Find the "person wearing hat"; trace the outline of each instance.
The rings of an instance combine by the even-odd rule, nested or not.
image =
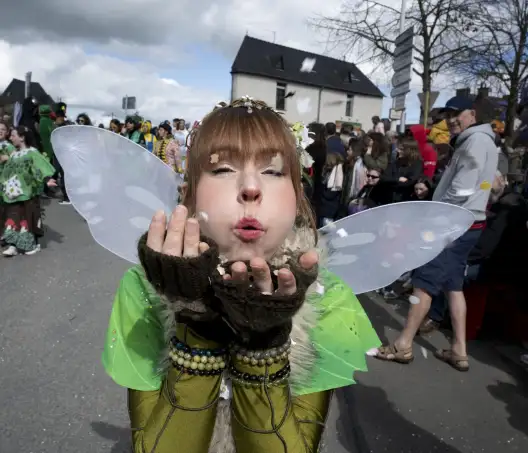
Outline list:
[[[153,154],[176,171],[181,173],[181,161],[178,142],[173,138],[171,125],[166,122],[159,124],[158,131],[159,140],[156,142]]]
[[[453,336],[451,348],[437,351],[435,356],[459,371],[468,371],[469,365],[466,348],[466,302],[463,291],[463,286],[467,260],[470,252],[476,244],[486,223],[486,210],[498,164],[498,152],[495,143],[495,135],[489,123],[483,124],[477,122],[477,116],[472,99],[461,96],[456,96],[448,101],[443,112],[454,122],[458,124],[460,132],[456,139],[453,157],[444,172],[433,196],[433,200],[456,205],[465,208],[473,213],[475,220],[471,228],[427,264],[415,270],[412,279],[414,291],[410,299],[412,303],[404,330],[393,344],[378,348],[376,357],[383,360],[409,364],[414,358],[412,348],[414,338],[430,309],[432,298],[443,292],[447,295],[452,320]]]

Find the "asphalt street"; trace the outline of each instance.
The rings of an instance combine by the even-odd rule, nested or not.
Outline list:
[[[114,292],[128,264],[103,249],[93,241],[85,223],[71,206],[60,206],[54,201],[46,207],[46,234],[41,254],[0,259],[0,453],[115,453],[130,452],[129,432],[127,428],[126,393],[105,375],[100,359]],[[414,348],[416,360],[408,366],[369,360],[370,371],[357,376],[358,384],[340,391],[339,403],[329,418],[328,428],[333,442],[326,446],[329,453],[436,452],[459,453],[503,453],[528,451],[528,373],[507,360],[486,343],[474,342],[470,343],[471,369],[469,373],[459,373],[433,358],[433,351],[449,343],[440,332],[429,337],[418,341]],[[387,304],[374,294],[361,298],[382,340],[394,339],[403,322],[405,303]],[[350,416],[343,422],[345,413]]]

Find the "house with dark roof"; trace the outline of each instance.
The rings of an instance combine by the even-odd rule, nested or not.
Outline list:
[[[247,95],[265,102],[284,114],[289,122],[303,121],[307,124],[314,121],[323,123],[330,122],[360,122],[364,128],[370,128],[372,116],[381,116],[383,93],[352,63],[272,43],[251,37],[246,35],[232,65],[232,79],[231,100]]]
[[[12,80],[4,91],[0,96],[0,106],[11,106],[17,102],[22,104],[25,98],[25,80],[13,79]],[[31,82],[29,95],[36,98],[39,104],[45,104],[52,105],[56,102],[51,97],[38,82]]]

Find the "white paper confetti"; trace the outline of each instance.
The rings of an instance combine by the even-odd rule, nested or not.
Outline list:
[[[410,295],[408,299],[411,304],[415,305],[420,303],[420,301],[419,297],[412,295]]]
[[[347,237],[348,235],[348,233],[342,228],[338,230],[337,229],[336,234],[339,236],[343,238],[343,237]]]
[[[210,156],[210,162],[211,164],[215,164],[218,163],[219,159],[219,155],[215,153]]]
[[[198,214],[198,217],[199,219],[205,221],[203,222],[208,222],[208,214],[206,212],[202,211],[201,210]]]
[[[422,346],[421,348],[421,352],[424,358],[427,359],[428,357],[428,351]]]
[[[279,172],[283,170],[284,166],[283,158],[281,154],[277,153],[271,160],[271,165]]]
[[[474,189],[461,189],[456,192],[456,195],[461,196],[468,196],[468,197],[472,195],[476,192]]]
[[[370,357],[374,357],[378,355],[378,349],[376,348],[372,348],[366,352],[366,355]]]
[[[435,234],[431,231],[425,231],[421,233],[421,238],[422,236],[423,241],[428,242],[433,242],[435,239]]]

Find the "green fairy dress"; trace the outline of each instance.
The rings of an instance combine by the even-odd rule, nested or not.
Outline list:
[[[106,371],[117,384],[129,389],[129,405],[136,451],[150,451],[151,446],[158,445],[154,451],[161,453],[174,451],[172,446],[177,443],[182,451],[193,453],[230,451],[214,448],[218,427],[216,408],[207,405],[218,392],[225,393],[226,383],[222,377],[192,377],[175,382],[173,375],[160,367],[166,345],[162,302],[147,280],[141,267],[137,266],[127,271],[122,280],[114,300],[102,361]],[[234,421],[232,432],[237,451],[250,451],[257,453],[268,451],[281,451],[282,445],[279,440],[259,433],[270,426],[268,397],[273,401],[273,406],[277,413],[288,413],[288,395],[291,391],[292,412],[282,425],[280,432],[288,446],[288,452],[308,452],[304,445],[311,445],[316,450],[328,412],[331,390],[353,384],[355,371],[366,371],[366,351],[381,344],[362,307],[351,289],[333,274],[323,269],[319,277],[319,289],[308,297],[305,303],[311,304],[317,314],[317,322],[308,335],[317,352],[316,358],[311,367],[310,377],[287,390],[276,386],[261,394],[259,389],[240,387],[233,383],[232,400],[233,416],[245,426],[252,426],[256,431],[238,430]],[[205,344],[191,333],[185,341],[193,348],[216,347],[209,342]],[[175,411],[171,395],[177,395],[177,407],[203,407],[208,410]],[[182,333],[177,331],[178,338],[182,338]]]

